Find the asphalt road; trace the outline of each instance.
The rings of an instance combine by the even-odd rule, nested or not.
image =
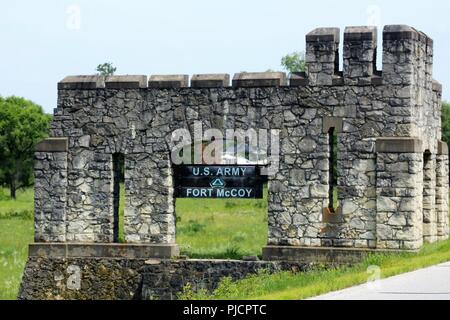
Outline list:
[[[343,290],[330,293],[310,299],[313,300],[450,300],[450,262],[385,279],[379,280]]]

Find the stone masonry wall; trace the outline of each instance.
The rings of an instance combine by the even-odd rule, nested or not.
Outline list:
[[[160,300],[176,300],[178,296],[186,285],[190,284],[193,291],[204,289],[208,291],[215,289],[223,277],[230,277],[234,280],[241,279],[247,276],[262,271],[271,273],[283,270],[285,271],[300,272],[308,270],[311,266],[307,264],[297,263],[250,261],[216,260],[164,260],[88,258],[48,258],[30,257],[26,265],[19,295],[19,300],[134,300],[138,299],[147,300],[155,299]]]
[[[383,33],[383,64],[381,72],[376,70],[377,30],[371,27],[348,27],[344,33],[344,71],[339,71],[339,28],[319,28],[306,35],[306,73],[294,73],[288,83],[284,73],[241,73],[235,75],[230,87],[228,75],[193,75],[190,85],[188,75],[158,76],[119,76],[108,77],[88,76],[68,77],[59,83],[58,102],[50,136],[68,138],[66,194],[37,185],[38,202],[45,199],[42,189],[65,200],[64,219],[55,224],[61,235],[44,226],[49,237],[37,237],[39,241],[114,242],[114,191],[113,157],[119,153],[125,156],[125,239],[127,243],[175,244],[176,238],[170,139],[174,129],[186,128],[193,134],[195,121],[201,122],[204,129],[279,129],[280,149],[279,171],[269,177],[268,223],[269,227],[268,244],[281,246],[340,247],[378,249],[419,249],[423,241],[433,241],[448,237],[448,219],[443,219],[448,209],[445,205],[448,183],[444,182],[446,154],[438,155],[440,143],[440,85],[432,80],[433,41],[422,33],[408,26],[386,26]],[[339,208],[329,208],[329,172],[331,155],[329,133],[331,127],[338,135],[337,151]],[[402,148],[403,139],[408,139],[411,148]],[[424,163],[425,150],[431,157]]]

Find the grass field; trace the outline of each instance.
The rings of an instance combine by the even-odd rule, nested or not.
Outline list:
[[[208,199],[197,201],[190,199],[177,199],[177,242],[181,248],[181,252],[192,258],[241,258],[245,255],[261,255],[261,249],[267,242],[267,202],[265,193],[265,199],[259,200],[226,200]]]
[[[33,206],[33,192],[31,189],[24,192],[18,192],[18,199],[14,201],[9,200],[8,194],[5,189],[0,189],[0,300],[5,299],[15,299],[20,283],[23,270],[27,257],[27,245],[33,241],[33,222],[32,218]]]

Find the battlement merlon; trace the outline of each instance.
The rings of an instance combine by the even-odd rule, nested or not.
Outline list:
[[[306,74],[309,80],[309,84],[313,86],[326,85],[330,85],[337,84],[332,80],[334,80],[339,71],[339,54],[340,32],[340,28],[317,28],[306,35],[306,53],[305,58],[306,70]]]
[[[423,81],[427,89],[431,89],[432,83],[433,51],[433,40],[423,33],[407,25],[389,25],[384,27],[383,34],[383,83],[395,85],[413,85]]]
[[[231,87],[236,87],[321,86],[352,85],[358,86],[371,85],[381,85],[418,86],[427,90],[434,90],[432,77],[433,59],[433,40],[423,33],[407,25],[389,25],[384,27],[383,34],[383,58],[382,69],[377,72],[377,42],[378,36],[376,27],[366,26],[347,27],[344,32],[343,61],[342,72],[340,72],[339,58],[340,28],[317,28],[306,35],[306,54],[305,58],[306,72],[293,73],[289,80],[283,72],[248,72],[234,75]],[[97,75],[77,76],[67,77],[58,84],[59,90],[123,89],[132,89],[147,88],[158,89],[181,88],[211,88],[230,87],[230,75],[222,74],[196,74],[189,80],[189,75],[152,75],[147,82],[147,77],[142,75],[133,75],[102,77]]]
[[[377,39],[377,27],[346,27],[344,34],[343,73],[345,85],[368,85],[372,84],[372,79],[376,72]]]

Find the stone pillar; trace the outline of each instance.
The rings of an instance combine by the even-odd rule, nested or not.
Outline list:
[[[67,190],[67,158],[68,142],[67,138],[51,138],[45,140],[37,145],[35,155],[35,165],[34,169],[35,173],[35,242],[66,242],[66,210],[67,200],[66,196]]]
[[[435,208],[436,194],[436,156],[430,153],[424,153],[423,178],[423,233],[424,241],[430,243],[434,243],[437,239],[437,217]]]
[[[307,120],[308,114],[301,115],[303,125],[300,130],[285,129],[280,131],[280,157],[279,170],[273,175],[269,176],[268,205],[268,228],[269,226],[268,246],[293,246],[322,247],[321,234],[323,226],[322,218],[323,210],[328,207],[329,197],[329,151],[328,134],[322,133],[321,118]],[[279,114],[278,110],[273,110],[269,117]],[[285,113],[286,120],[290,113]]]
[[[168,156],[154,152],[153,154],[129,154],[125,159],[125,212],[124,223],[125,241],[128,243],[175,244],[175,219],[172,175]]]
[[[436,204],[437,226],[437,240],[444,240],[448,239],[449,235],[449,221],[448,217],[449,197],[449,166],[448,147],[445,142],[439,141],[438,148],[438,154],[436,158]]]
[[[112,164],[111,155],[103,152],[103,150],[96,153],[86,147],[81,147],[72,148],[72,144],[68,158],[68,188],[67,195],[68,199],[67,222],[67,233],[66,238],[67,242],[81,242],[85,243],[96,242],[113,242],[112,215],[112,186],[111,182]],[[73,143],[77,143],[83,139],[72,138]]]
[[[352,85],[370,85],[372,82],[372,77],[376,69],[377,36],[377,27],[346,27],[344,35],[344,51],[343,55],[344,61],[343,72],[345,84]]]
[[[422,141],[414,138],[379,138],[376,143],[377,163],[377,249],[395,249],[412,250],[419,249],[423,243],[422,193],[423,189],[423,164]]]
[[[306,72],[309,79],[309,84],[313,86],[326,85],[333,85],[333,81],[339,70],[339,52],[340,32],[339,28],[318,28],[306,35],[306,54],[305,58],[306,68]]]

